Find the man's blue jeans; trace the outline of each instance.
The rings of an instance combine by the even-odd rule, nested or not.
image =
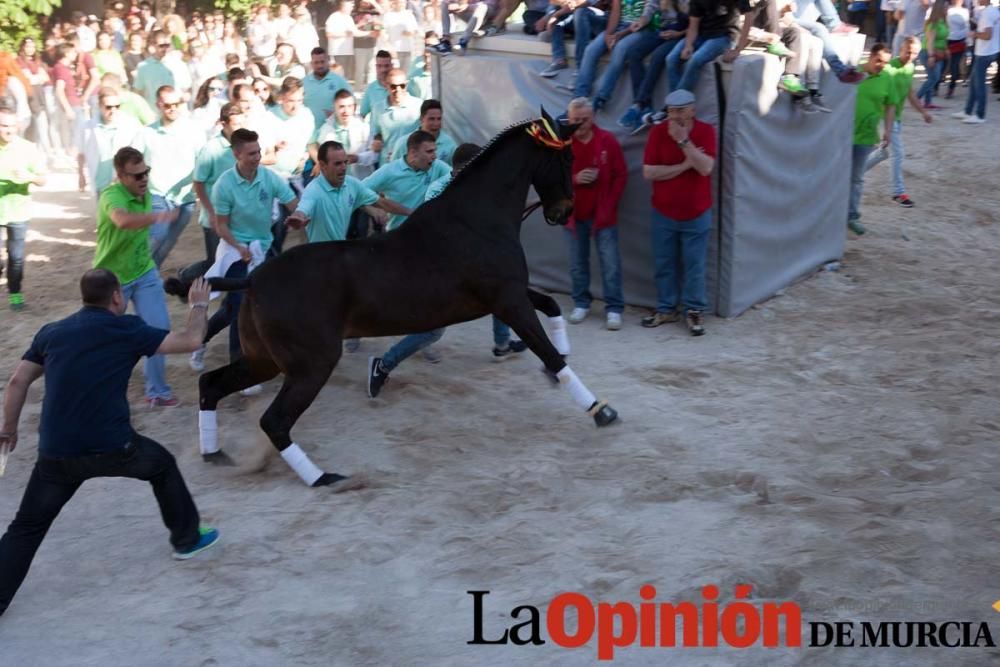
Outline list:
[[[624,308],[621,265],[618,243],[618,231],[616,226],[594,230],[593,237],[597,250],[601,270],[603,295],[606,305],[606,312],[622,313]],[[565,230],[568,241],[570,256],[571,293],[575,307],[589,309],[593,298],[590,292],[590,244],[593,226],[592,221],[577,221],[575,223],[575,230]]]
[[[169,211],[176,207],[180,209],[178,216],[173,222],[155,224],[150,227],[150,249],[155,263],[159,268],[178,241],[179,237],[190,220],[194,209],[194,201],[179,205],[159,195],[152,195],[152,212]]]
[[[683,39],[661,40],[655,30],[653,34],[658,41],[653,47],[649,57],[648,66],[643,67],[642,60],[647,53],[642,50],[649,45],[643,42],[633,45],[627,59],[630,64],[630,74],[632,81],[633,89],[638,91],[634,93],[634,102],[642,108],[651,107],[655,87],[666,65],[666,59],[677,43]]]
[[[22,280],[25,254],[25,241],[28,222],[12,222],[0,222],[0,232],[6,233],[7,271],[8,290],[11,294],[20,293]],[[4,262],[0,252],[0,276],[4,275]]]
[[[438,341],[443,335],[445,327],[422,333],[408,335],[398,342],[382,357],[381,364],[386,373],[392,371],[396,366],[407,358]]]
[[[794,15],[796,19],[802,16],[809,7],[815,4],[819,14],[819,19],[825,27],[831,30],[835,30],[842,22],[832,0],[803,0],[797,3],[797,8]]]
[[[585,50],[582,60],[578,64],[578,73],[574,93],[574,97],[590,97],[600,59],[607,51],[607,47],[603,33],[599,33],[590,41]],[[621,21],[613,32],[621,31],[627,25]]]
[[[692,55],[686,62],[681,59],[681,54],[687,40],[682,40],[675,46],[666,59],[668,78],[671,91],[681,89],[694,92],[703,66],[713,61],[733,45],[729,36],[721,36],[708,39],[701,37],[695,39]]]
[[[839,58],[834,47],[829,31],[822,23],[796,18],[795,20],[798,25],[809,32],[822,41],[823,45],[823,56],[826,61],[835,75],[838,76],[848,68]]]
[[[996,58],[996,54],[984,56],[974,56],[969,75],[969,95],[966,102],[965,113],[970,115],[974,114],[980,118],[985,118],[986,103],[988,93],[986,79],[986,74],[989,67]]]
[[[657,31],[650,29],[645,29],[626,36],[616,43],[612,50],[609,63],[605,70],[598,87],[597,98],[606,101],[611,99],[614,93],[616,85],[626,64],[629,63],[632,82],[632,96],[634,97],[641,82],[642,60],[647,54],[655,48],[659,41]],[[636,67],[640,71],[639,82],[636,81],[635,73]]]
[[[889,157],[891,158],[891,172],[893,192],[894,197],[905,193],[902,167],[904,154],[904,147],[901,135],[902,126],[900,120],[895,120],[890,141]],[[865,168],[866,172],[886,159],[886,153],[876,150],[868,157]]]
[[[925,105],[930,104],[943,75],[946,63],[945,60],[938,58],[932,67],[928,67],[928,54],[926,50],[922,50],[919,56],[920,61],[924,66],[927,71],[927,77],[917,94],[917,98],[923,101]]]
[[[583,60],[585,50],[592,40],[594,35],[603,32],[607,22],[607,15],[602,11],[586,6],[578,8],[566,19],[555,24],[552,29],[552,61],[566,60],[566,50],[564,40],[568,31],[572,30],[574,36],[575,60],[576,68],[580,67]]]
[[[692,220],[678,221],[669,218],[653,209],[651,229],[654,255],[655,282],[657,293],[656,311],[663,313],[675,312],[679,301],[685,310],[705,311],[708,306],[706,294],[706,276],[707,252],[712,224],[712,208]]]
[[[151,269],[132,282],[124,284],[121,288],[124,299],[132,302],[136,314],[149,326],[170,331],[170,321],[162,281],[156,269]],[[145,395],[147,399],[172,397],[172,390],[166,381],[165,360],[164,355],[155,355],[147,358],[144,365],[145,387]]]
[[[850,184],[849,203],[848,222],[859,220],[861,216],[859,211],[864,185],[864,177],[869,157],[876,145],[867,145],[853,144],[852,153],[852,164]]]

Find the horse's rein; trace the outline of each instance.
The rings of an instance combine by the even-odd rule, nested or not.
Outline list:
[[[523,222],[534,212],[538,209],[542,207],[543,203],[539,200],[532,203],[527,206],[523,211],[521,221]],[[546,223],[553,225],[554,223],[549,222],[546,218]]]

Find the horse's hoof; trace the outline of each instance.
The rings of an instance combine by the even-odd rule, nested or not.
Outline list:
[[[311,486],[316,487],[329,486],[332,493],[339,493],[350,490],[360,489],[367,485],[367,479],[362,475],[358,474],[347,477],[333,473],[324,473]]]
[[[594,406],[596,410],[592,412],[593,418],[597,427],[601,427],[609,425],[618,419],[618,412],[605,403],[601,404],[599,403]]]
[[[223,451],[220,450],[212,453],[202,454],[203,463],[204,462],[222,466],[236,466],[236,462]]]

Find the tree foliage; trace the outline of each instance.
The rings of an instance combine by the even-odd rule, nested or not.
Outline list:
[[[61,0],[0,0],[0,48],[10,51],[15,52],[21,40],[25,37],[32,37],[40,41],[42,36],[38,20],[39,16],[49,16],[53,10],[61,6]]]

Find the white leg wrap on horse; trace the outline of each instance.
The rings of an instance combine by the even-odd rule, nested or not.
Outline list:
[[[551,339],[554,346],[561,355],[565,356],[570,354],[570,345],[567,333],[566,320],[560,315],[558,316],[549,318]]]
[[[280,452],[282,457],[307,485],[311,485],[319,479],[323,473],[309,458],[307,454],[301,449],[299,445],[293,442],[290,446]]]
[[[199,420],[200,450],[202,454],[211,454],[219,451],[217,427],[217,411],[200,410],[199,413]]]
[[[588,410],[595,403],[596,398],[585,386],[571,369],[568,365],[556,374],[561,383],[567,387],[574,401],[582,410]]]

